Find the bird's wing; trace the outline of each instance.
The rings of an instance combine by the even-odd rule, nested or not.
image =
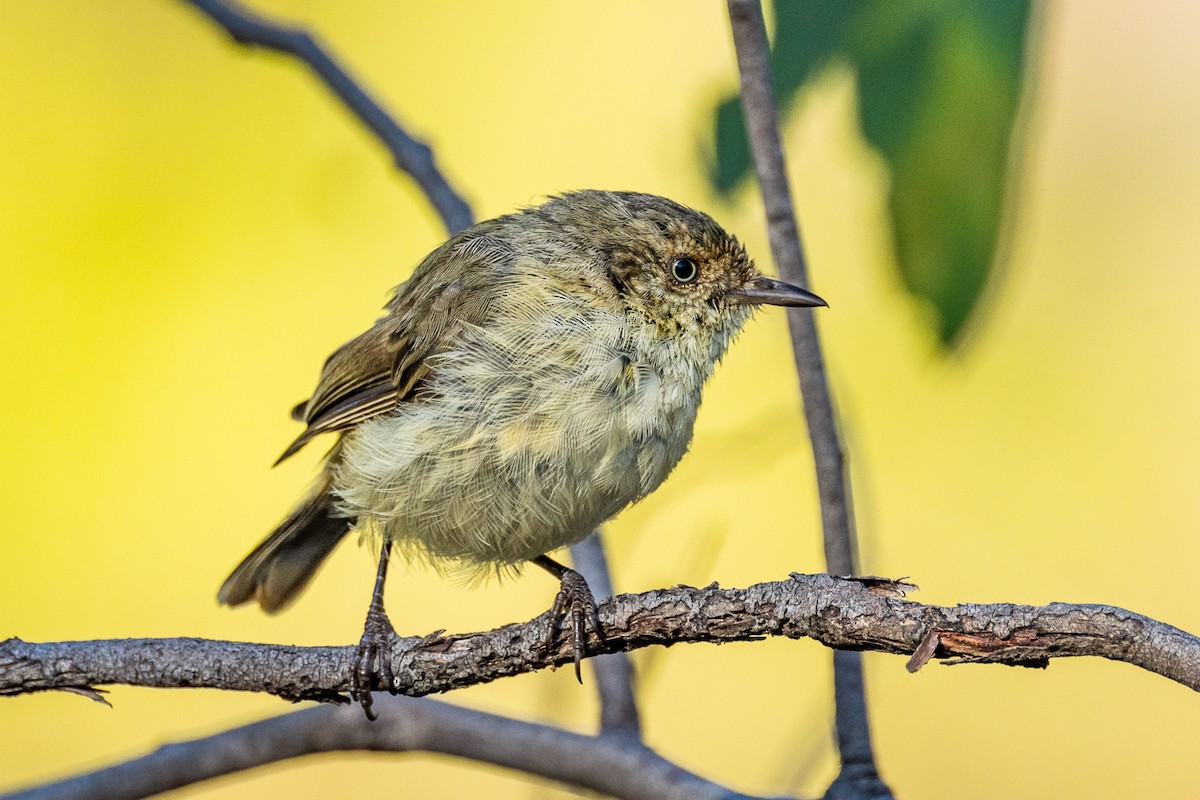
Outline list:
[[[306,423],[306,430],[290,444],[276,462],[280,463],[298,451],[312,439],[322,433],[342,430],[370,417],[394,408],[401,396],[392,379],[390,366],[395,355],[388,341],[388,331],[382,326],[387,320],[386,316],[365,333],[343,345],[327,359],[317,386],[311,398],[293,409],[292,416]]]
[[[387,307],[388,313],[366,332],[341,346],[327,360],[312,398],[292,409],[292,416],[308,427],[282,454],[276,464],[288,458],[319,434],[344,430],[370,418],[393,410],[399,403],[411,400],[429,374],[434,356],[450,347],[468,326],[484,324],[489,312],[489,300],[512,261],[511,251],[484,229],[461,234],[425,259],[411,279],[397,288]]]

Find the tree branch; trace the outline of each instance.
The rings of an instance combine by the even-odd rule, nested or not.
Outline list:
[[[727,0],[742,86],[742,100],[747,128],[768,225],[770,246],[777,269],[784,280],[804,287],[810,284],[789,186],[773,94],[773,81],[766,32],[758,0]],[[852,511],[847,494],[844,457],[812,310],[789,309],[788,319],[816,469],[828,572],[837,575],[852,575],[856,570],[852,531]]]
[[[601,707],[600,730],[602,734],[624,736],[641,739],[641,726],[634,688],[633,663],[625,652],[598,655],[592,662]],[[614,594],[603,543],[602,530],[598,528],[586,539],[571,548],[572,564],[584,577],[598,602],[606,600]]]
[[[318,42],[312,34],[299,28],[279,24],[253,12],[233,0],[185,0],[218,23],[237,43],[249,46],[260,46],[294,56],[312,69],[326,86],[388,149],[397,167],[411,176],[422,189],[440,216],[449,233],[453,234],[470,226],[473,222],[470,207],[449,184],[436,165],[431,148],[404,130],[349,74]]]
[[[788,181],[775,103],[769,45],[759,0],[727,0],[742,89],[741,94],[746,126],[766,215],[771,251],[779,272],[787,282],[808,286],[807,268]],[[852,575],[858,572],[854,535],[854,519],[844,454],[813,313],[794,309],[787,314],[815,467],[824,536],[824,550],[828,572],[837,575]],[[878,776],[873,757],[861,659],[856,653],[835,654],[834,673],[837,740],[843,768],[827,793],[828,798],[891,798],[891,793]]]
[[[908,665],[914,671],[931,659],[1044,667],[1055,657],[1094,656],[1130,663],[1200,691],[1200,639],[1174,627],[1116,607],[1057,603],[1046,606],[998,604],[945,607],[918,604],[899,596],[910,585],[876,578],[838,578],[825,575],[793,575],[790,579],[737,589],[680,587],[612,598],[599,609],[607,639],[588,641],[590,654],[627,651],[655,644],[747,641],[772,636],[811,638],[835,649],[914,654]],[[299,647],[178,638],[86,641],[36,644],[13,639],[0,642],[0,695],[59,689],[88,691],[95,685],[120,684],[154,687],[199,687],[268,692],[289,699],[334,700],[347,689],[353,647]],[[545,651],[549,614],[482,633],[395,638],[389,655],[396,678],[394,689],[403,695],[422,696],[572,662],[569,642]]]
[[[58,782],[7,795],[3,800],[88,800],[99,797],[115,800],[141,798],[259,766],[311,754],[344,751],[431,752],[456,756],[510,768],[626,800],[751,800],[678,767],[631,738],[587,736],[552,727],[475,711],[428,699],[389,697],[376,699],[382,718],[374,724],[366,720],[358,707],[305,709],[203,738],[165,745],[149,755]]]

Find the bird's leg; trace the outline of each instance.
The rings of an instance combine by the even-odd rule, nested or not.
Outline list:
[[[566,567],[543,554],[531,561],[560,579],[560,588],[551,610],[551,623],[546,643],[547,649],[553,646],[560,620],[567,618],[570,623],[576,678],[582,683],[580,662],[585,653],[586,637],[586,624],[590,625],[602,642],[604,637],[598,614],[596,601],[583,576],[575,570]]]
[[[373,688],[382,687],[395,694],[393,674],[390,661],[390,638],[396,634],[384,610],[383,593],[390,553],[391,543],[385,539],[382,546],[377,576],[361,639],[356,650],[351,673],[350,696],[361,704],[368,719],[374,721],[377,715],[373,712],[371,692]]]

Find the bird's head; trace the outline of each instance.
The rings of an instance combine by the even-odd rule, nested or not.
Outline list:
[[[627,192],[581,191],[555,198],[542,207],[570,229],[574,237],[599,247],[598,259],[633,315],[643,315],[663,336],[697,339],[715,362],[737,332],[760,305],[799,306],[825,306],[825,301],[804,289],[766,277],[756,269],[740,242],[705,214],[659,196]]]

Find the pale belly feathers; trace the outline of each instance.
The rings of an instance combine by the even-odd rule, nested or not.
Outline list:
[[[709,359],[684,358],[649,325],[631,325],[624,312],[546,292],[520,303],[499,302],[492,325],[464,330],[458,347],[439,355],[421,399],[402,403],[394,412],[368,420],[346,435],[334,478],[339,513],[355,518],[364,534],[385,536],[410,556],[429,557],[438,566],[475,572],[510,568],[539,555],[581,540],[596,526],[653,490],[664,480],[688,448],[703,383],[710,370],[692,367]]]

